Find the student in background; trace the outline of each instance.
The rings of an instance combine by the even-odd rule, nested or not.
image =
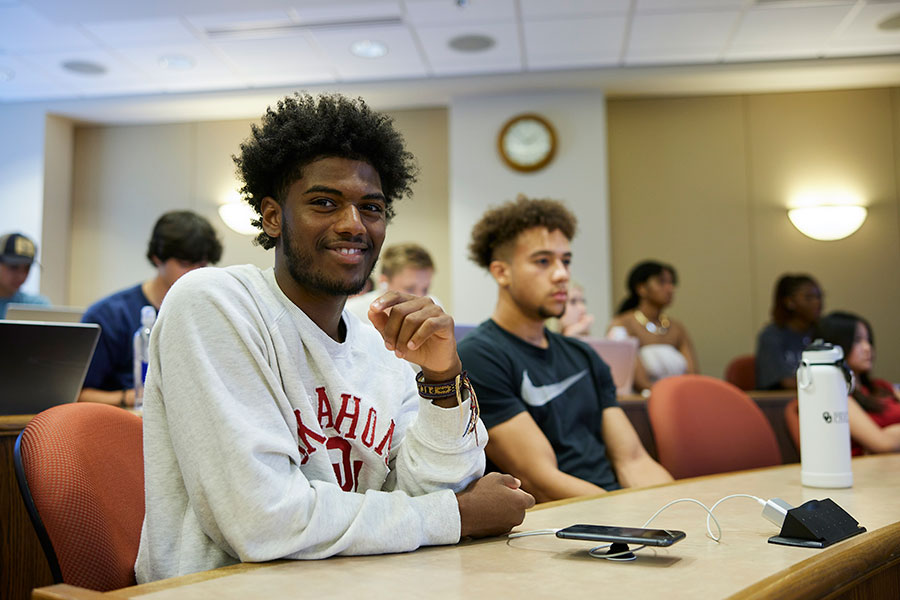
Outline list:
[[[384,249],[381,258],[381,273],[374,289],[365,294],[348,299],[345,308],[365,323],[369,324],[368,313],[370,304],[387,291],[398,291],[423,297],[428,295],[435,269],[432,258],[425,248],[415,243],[404,243],[390,246]]]
[[[133,337],[140,324],[140,314],[143,306],[150,305],[158,310],[171,285],[187,272],[220,261],[222,246],[212,226],[204,217],[189,211],[171,211],[162,215],[154,225],[146,256],[157,271],[153,278],[100,300],[89,307],[82,317],[82,322],[101,324],[101,333],[78,401],[98,402],[126,407],[134,405]]]
[[[593,315],[588,313],[584,288],[579,283],[572,281],[569,285],[567,302],[565,312],[558,318],[548,319],[546,325],[549,330],[563,335],[584,338],[589,337],[591,327],[595,319]]]
[[[523,488],[541,502],[623,488],[671,481],[671,475],[649,456],[624,411],[616,401],[616,390],[609,368],[590,346],[575,338],[552,333],[543,326],[547,318],[560,316],[566,308],[571,253],[570,242],[576,231],[576,217],[560,202],[547,199],[520,198],[489,210],[473,228],[469,258],[488,271],[498,284],[498,299],[492,316],[461,340],[458,351],[478,393],[490,438],[485,452],[496,468],[520,478]]]
[[[47,305],[51,304],[48,298],[41,295],[31,294],[21,291],[21,287],[26,281],[35,258],[37,250],[35,243],[29,238],[19,233],[9,233],[0,237],[0,319],[4,318],[8,304],[15,303]]]
[[[698,363],[692,342],[683,324],[669,317],[664,311],[672,303],[678,276],[673,266],[654,261],[644,261],[633,267],[627,279],[628,296],[621,304],[616,316],[609,325],[609,331],[618,326],[624,328],[629,336],[637,338],[640,344],[639,357],[635,367],[634,387],[638,391],[648,390],[653,382],[668,376],[698,373]]]
[[[895,452],[900,451],[900,395],[891,383],[871,376],[875,355],[874,338],[870,324],[863,318],[848,312],[832,312],[819,322],[819,334],[824,341],[840,346],[843,350],[846,364],[855,375],[855,388],[848,400],[848,409],[853,454]]]
[[[772,322],[761,331],[758,337],[755,357],[756,389],[797,389],[796,373],[804,349],[813,339],[823,306],[821,287],[811,276],[803,274],[785,274],[776,283],[772,311]]]

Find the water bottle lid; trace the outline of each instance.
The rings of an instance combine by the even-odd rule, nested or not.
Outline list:
[[[842,348],[838,345],[823,342],[820,338],[804,349],[802,356],[802,361],[807,364],[811,365],[816,364],[834,364],[842,360],[844,356]]]
[[[156,312],[154,306],[147,305],[142,307],[141,312],[141,323],[143,327],[150,327],[154,324],[156,317]]]

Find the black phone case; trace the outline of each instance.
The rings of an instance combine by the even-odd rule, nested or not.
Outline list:
[[[684,532],[676,530],[660,530],[669,535],[656,537],[640,537],[617,534],[613,531],[572,531],[572,527],[584,527],[605,529],[606,526],[579,524],[557,531],[556,536],[562,539],[573,539],[615,543],[613,542],[668,547],[687,536]],[[632,530],[641,528],[628,528]]]

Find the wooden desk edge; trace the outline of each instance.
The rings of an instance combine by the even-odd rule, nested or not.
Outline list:
[[[841,542],[826,553],[815,550],[816,554],[805,560],[756,583],[732,596],[728,600],[763,600],[777,597],[781,600],[813,600],[833,597],[852,588],[884,568],[900,565],[900,523],[894,523],[863,535]]]
[[[32,593],[32,600],[95,600],[117,598],[130,598],[160,591],[251,571],[285,561],[280,560],[261,563],[241,563],[207,571],[203,571],[177,577],[119,589],[106,592],[100,592],[66,584],[58,584],[35,589]]]

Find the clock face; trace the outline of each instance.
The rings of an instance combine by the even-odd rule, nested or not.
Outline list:
[[[547,165],[554,156],[556,141],[555,133],[549,122],[537,115],[520,115],[510,120],[501,131],[498,142],[501,155],[508,165],[517,170],[524,171],[535,171]]]

